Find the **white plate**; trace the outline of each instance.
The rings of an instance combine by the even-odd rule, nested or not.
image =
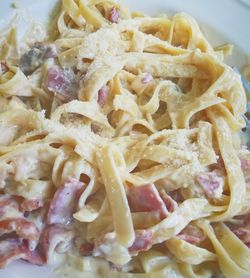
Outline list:
[[[231,43],[235,45],[233,56],[227,61],[233,66],[242,67],[245,63],[249,62],[250,50],[250,0],[202,0],[152,0],[121,0],[122,3],[126,3],[132,11],[141,11],[151,15],[155,15],[164,13],[171,14],[182,11],[190,14],[196,18],[202,26],[203,30],[214,46],[224,43]],[[40,22],[46,22],[49,12],[54,7],[57,2],[56,0],[45,0],[41,1],[31,0],[21,0],[17,1],[9,0],[0,0],[0,29],[13,17],[13,9],[10,7],[12,2],[17,2],[20,7],[27,7],[30,15]],[[24,262],[17,262],[12,264],[5,269],[0,271],[0,278],[55,278],[50,267],[38,267],[30,265]],[[21,29],[24,29],[22,24]]]

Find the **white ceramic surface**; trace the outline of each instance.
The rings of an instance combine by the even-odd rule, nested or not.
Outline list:
[[[155,15],[164,13],[171,14],[182,11],[190,14],[196,18],[202,26],[203,31],[212,42],[214,46],[227,42],[235,45],[234,54],[227,62],[239,68],[249,61],[250,51],[250,0],[161,0],[121,0],[121,2],[127,4],[131,10],[141,11],[151,15]],[[19,7],[23,7],[27,8],[29,15],[33,16],[37,21],[46,22],[49,12],[56,4],[58,0],[44,0],[40,1],[34,0],[21,0],[17,1],[11,0],[0,0],[0,29],[8,23],[13,16],[15,10],[10,6],[13,2],[17,3]],[[0,278],[55,278],[50,267],[40,267],[32,266],[24,262],[17,262],[10,265],[5,269],[0,271]],[[27,22],[19,25],[19,31],[24,32]]]

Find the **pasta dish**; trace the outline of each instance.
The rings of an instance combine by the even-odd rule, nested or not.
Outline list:
[[[246,96],[239,74],[223,62],[225,57],[231,54],[232,46],[224,45],[213,48],[192,17],[184,13],[178,13],[170,17],[164,16],[150,17],[138,12],[131,12],[124,6],[113,0],[62,0],[60,10],[51,20],[49,30],[37,29],[34,24],[22,37],[18,37],[14,21],[0,31],[0,268],[8,267],[14,261],[21,259],[36,265],[53,265],[58,275],[68,275],[68,277],[175,278],[243,277],[250,273],[250,154],[241,130],[245,128]]]

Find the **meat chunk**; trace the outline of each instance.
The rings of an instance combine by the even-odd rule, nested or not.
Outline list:
[[[93,252],[94,246],[94,244],[90,243],[87,242],[87,243],[82,244],[80,248],[80,254],[84,256],[91,256]]]
[[[143,84],[147,84],[153,80],[153,78],[151,74],[149,73],[148,73],[141,79],[143,80],[141,80]]]
[[[128,199],[130,207],[133,212],[141,212],[158,211],[160,212],[162,219],[166,217],[168,213],[167,209],[159,193],[154,185],[155,184],[147,184],[139,186],[134,186],[128,189],[127,194]]]
[[[108,88],[105,84],[98,92],[98,104],[102,107],[104,106],[107,100],[108,96]]]
[[[83,183],[78,180],[70,177],[66,183],[58,188],[53,198],[50,203],[49,209],[47,217],[47,223],[50,224],[62,224],[66,225],[69,224],[72,219],[72,216],[75,211],[80,195],[83,191],[85,187]]]
[[[178,206],[177,202],[169,195],[164,191],[166,190],[161,190],[160,193],[160,195],[168,211],[172,213]]]
[[[205,241],[206,236],[204,234],[201,229],[200,229],[196,226],[189,224],[186,228],[182,230],[180,234],[177,235],[177,237],[188,242],[188,243],[196,245],[200,244],[204,239]]]
[[[224,181],[222,175],[221,177],[219,171],[215,170],[214,171],[206,173],[201,173],[197,176],[197,180],[198,184],[202,187],[206,195],[210,198],[217,198],[221,197],[223,190]]]
[[[119,12],[115,6],[113,6],[110,10],[108,16],[108,20],[113,23],[117,23],[119,18]]]
[[[32,264],[38,265],[42,265],[46,262],[44,260],[36,250],[32,251],[28,249],[26,244],[20,240],[16,240],[14,239],[12,240],[4,240],[0,241],[0,268],[6,267],[7,265],[16,260],[21,259],[25,260],[31,263]]]
[[[57,66],[52,66],[54,67],[49,68],[46,74],[43,84],[44,89],[54,93],[60,99],[64,102],[68,102],[72,100],[77,98],[77,93],[79,84],[79,80],[78,79],[72,70],[68,68],[63,69]]]
[[[240,223],[235,224],[227,223],[227,224],[232,231],[244,244],[250,248],[250,214],[248,214],[243,216],[237,217],[239,222]]]
[[[152,245],[153,241],[152,242],[152,237],[153,235],[151,231],[143,230],[136,230],[135,233],[135,240],[133,244],[128,248],[129,252],[133,254],[141,251],[145,251],[149,249]]]
[[[29,212],[39,209],[37,208],[41,208],[43,205],[43,201],[37,199],[31,200],[25,199],[21,202],[20,206],[20,210],[23,212]]]
[[[57,55],[56,49],[54,45],[50,45],[41,43],[35,43],[28,52],[25,53],[21,56],[19,65],[22,71],[27,75],[29,75],[33,73],[37,68],[43,64],[46,59],[56,57]]]
[[[3,234],[15,232],[20,238],[32,240],[38,240],[40,236],[40,232],[36,225],[32,222],[22,218],[18,218],[20,219],[9,219],[1,220],[0,223],[0,234]]]
[[[243,157],[240,157],[240,161],[242,170],[249,170],[250,168],[250,161],[247,159]]]

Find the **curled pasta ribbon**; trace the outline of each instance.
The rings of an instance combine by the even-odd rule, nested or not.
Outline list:
[[[240,164],[240,162],[233,145],[232,135],[227,123],[224,118],[215,107],[208,111],[208,115],[215,127],[215,132],[219,147],[225,166],[227,172],[229,189],[230,189],[230,199],[227,210],[224,213],[210,217],[214,221],[220,221],[225,220],[232,217],[238,213],[243,207],[246,194],[246,185],[243,173]]]
[[[209,251],[203,248],[198,247],[183,240],[176,237],[174,237],[165,242],[166,246],[173,255],[179,260],[190,265],[198,265],[204,262],[209,261],[216,261],[216,255]]]
[[[16,67],[12,67],[11,70],[4,74],[0,79],[0,94],[5,94],[11,96],[32,96],[33,94],[31,86],[23,72],[18,68]]]
[[[111,208],[113,217],[114,225],[114,229],[117,235],[117,239],[119,243],[127,247],[131,246],[134,241],[135,237],[131,215],[130,210],[127,199],[124,186],[120,175],[118,167],[121,162],[123,165],[119,151],[114,147],[108,145],[103,147],[97,155],[98,159],[98,164],[104,183]]]
[[[217,256],[218,262],[221,270],[223,274],[227,277],[243,277],[249,273],[249,250],[224,224],[220,223],[216,224],[214,230],[207,220],[205,221],[199,221],[198,225],[207,235],[213,245],[213,247]]]

